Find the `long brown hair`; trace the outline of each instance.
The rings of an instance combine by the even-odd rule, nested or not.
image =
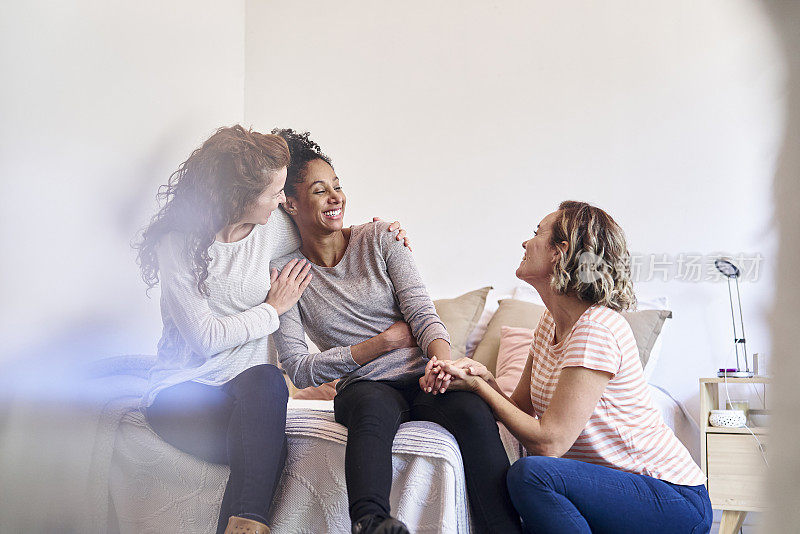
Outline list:
[[[199,292],[205,296],[209,295],[206,283],[210,259],[209,250],[214,242],[216,233],[225,227],[240,221],[249,206],[271,182],[275,172],[289,164],[290,156],[286,142],[279,135],[261,134],[238,125],[220,128],[185,160],[170,177],[167,184],[160,186],[157,196],[161,207],[141,234],[141,238],[134,245],[138,252],[138,261],[143,279],[150,289],[160,281],[157,249],[160,239],[174,230],[184,236],[184,253],[190,261]]]

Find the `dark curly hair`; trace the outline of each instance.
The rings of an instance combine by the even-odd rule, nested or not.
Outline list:
[[[185,160],[170,177],[167,184],[160,186],[157,197],[162,207],[141,233],[140,238],[133,246],[137,251],[142,278],[150,289],[159,283],[158,245],[163,236],[175,231],[184,235],[184,253],[191,263],[198,289],[202,295],[209,296],[206,284],[210,259],[209,250],[218,231],[241,220],[245,212],[271,182],[275,172],[290,164],[290,155],[287,145],[283,138],[246,129],[238,125],[220,128]]]
[[[330,157],[323,153],[319,145],[314,141],[310,139],[310,132],[299,133],[292,129],[283,129],[275,128],[271,133],[279,136],[285,140],[288,146],[291,157],[291,162],[287,168],[287,177],[284,189],[286,196],[296,196],[296,186],[304,181],[303,171],[309,162],[319,159],[324,161],[333,168],[333,165]]]

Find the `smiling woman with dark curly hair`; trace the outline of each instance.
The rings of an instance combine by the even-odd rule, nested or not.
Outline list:
[[[329,158],[307,134],[288,130],[273,130],[287,141],[292,157],[285,186],[287,199],[283,206],[299,229],[302,243],[300,249],[272,262],[277,268],[300,259],[308,259],[314,277],[298,303],[282,317],[281,329],[274,336],[282,366],[297,387],[308,387],[339,379],[333,408],[336,421],[348,428],[345,458],[345,479],[353,534],[408,534],[409,528],[391,514],[389,499],[392,482],[392,442],[401,423],[412,420],[436,422],[448,430],[457,440],[463,462],[467,494],[471,507],[472,531],[478,533],[502,532],[512,534],[521,530],[519,520],[504,485],[509,463],[496,423],[487,404],[469,391],[440,396],[432,393],[442,381],[421,382],[431,358],[450,359],[450,339],[423,282],[412,255],[387,237],[383,223],[344,227],[347,197]],[[391,330],[399,325],[397,341],[380,350],[381,356],[376,358],[364,350],[378,332]],[[306,343],[306,333],[321,351],[312,353]],[[425,525],[435,531],[438,525]]]

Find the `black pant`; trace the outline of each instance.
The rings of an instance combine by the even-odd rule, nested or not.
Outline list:
[[[287,453],[285,430],[288,390],[281,371],[273,365],[258,365],[246,370],[224,385],[215,387],[187,381],[160,391],[146,412],[148,423],[162,439],[179,449],[209,462],[230,465],[230,473],[221,507],[217,531],[223,534],[231,515],[249,518],[266,524],[274,493],[279,481]]]
[[[519,517],[508,495],[505,479],[509,464],[492,411],[479,396],[469,392],[455,391],[435,396],[422,392],[416,383],[405,385],[382,381],[359,381],[349,384],[334,399],[336,421],[348,428],[348,439],[345,458],[345,471],[351,520],[355,521],[367,514],[390,515],[389,497],[392,479],[391,447],[399,425],[410,420],[423,420],[438,423],[449,431],[459,444],[463,460],[467,490],[476,532],[521,532]]]

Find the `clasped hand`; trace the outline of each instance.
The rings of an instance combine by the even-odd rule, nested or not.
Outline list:
[[[460,390],[473,391],[478,388],[480,379],[489,383],[494,377],[483,364],[469,358],[462,358],[455,360],[438,360],[434,355],[426,365],[425,373],[419,380],[420,387],[423,391],[434,394],[444,393],[448,390]]]

